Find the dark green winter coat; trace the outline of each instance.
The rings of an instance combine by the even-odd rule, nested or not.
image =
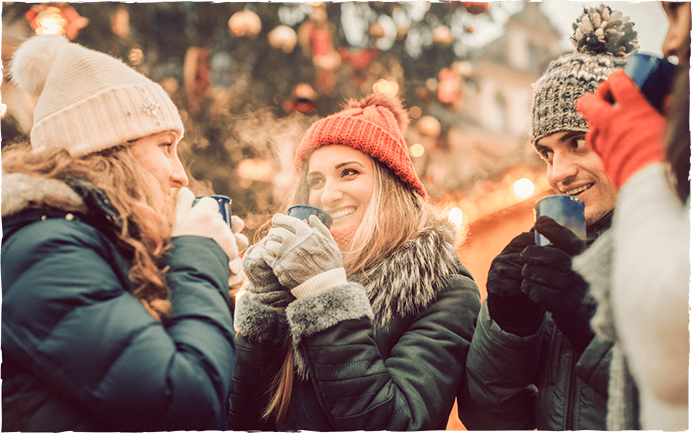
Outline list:
[[[319,431],[342,430],[444,430],[453,405],[456,392],[464,376],[466,356],[480,304],[479,292],[469,273],[459,262],[451,242],[451,233],[439,224],[425,230],[421,236],[363,275],[351,276],[351,282],[292,302],[285,311],[276,311],[254,301],[251,293],[242,297],[237,308],[237,356],[230,401],[229,428],[236,430],[306,430]],[[282,360],[281,344],[287,332],[291,334],[295,349],[297,368],[288,416],[282,423],[262,422],[259,416],[268,403],[268,387]]]
[[[167,277],[176,314],[160,325],[128,290],[129,262],[115,248],[105,231],[95,227],[106,220],[103,212],[88,212],[80,198],[65,183],[18,174],[4,174],[2,187],[3,237],[1,260],[2,282],[2,431],[97,431],[216,430],[225,428],[226,403],[232,374],[234,354],[232,318],[227,303],[228,257],[212,239],[189,236],[173,238]]]

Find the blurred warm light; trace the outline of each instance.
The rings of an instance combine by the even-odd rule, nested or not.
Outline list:
[[[65,35],[64,27],[67,22],[60,13],[60,9],[53,7],[49,7],[36,16],[36,25],[35,32],[39,35]]]
[[[3,103],[0,103],[0,118],[4,118],[7,112],[7,105]]]
[[[270,43],[274,48],[281,49],[286,53],[292,52],[297,43],[297,34],[292,28],[286,25],[279,25],[268,34],[268,39]]]
[[[463,214],[462,210],[457,207],[453,207],[449,212],[447,216],[447,219],[453,224],[454,224],[457,229],[459,229],[463,223]]]
[[[179,88],[180,84],[178,80],[174,77],[166,77],[162,79],[160,83],[164,90],[170,95],[174,95]]]
[[[425,87],[430,91],[432,92],[436,92],[438,88],[438,80],[435,78],[433,78],[432,77],[427,79],[425,83]]]
[[[136,66],[142,63],[144,56],[143,52],[140,48],[136,47],[131,49],[128,55],[128,61],[129,61],[131,65]]]
[[[533,182],[527,178],[523,178],[518,180],[514,183],[514,192],[518,197],[522,198],[526,198],[532,195],[535,189]]]
[[[468,61],[456,61],[452,64],[451,68],[454,72],[460,76],[465,77],[470,77],[473,72],[473,65]]]
[[[398,94],[399,88],[398,84],[395,81],[391,80],[379,79],[373,86],[373,91],[385,94],[391,96],[395,96]]]
[[[119,7],[113,14],[111,17],[111,27],[114,34],[120,37],[127,38],[130,34],[130,19],[129,12],[123,7]]]
[[[409,149],[410,155],[413,157],[418,157],[422,156],[425,152],[425,149],[423,145],[419,144],[413,144]]]
[[[372,24],[371,24],[369,28],[369,32],[372,37],[377,38],[381,38],[385,36],[385,29],[380,23],[376,22]]]
[[[240,162],[237,169],[240,177],[252,181],[271,181],[273,173],[273,169],[271,161],[257,158],[252,158],[250,159],[245,159]]]
[[[246,9],[233,14],[228,21],[228,25],[233,36],[240,37],[248,36],[249,37],[255,37],[261,30],[262,25],[259,16],[255,13]]]
[[[433,29],[432,34],[432,38],[434,43],[442,46],[447,46],[451,45],[454,41],[454,37],[451,32],[450,28],[445,25],[439,25]]]
[[[69,39],[74,39],[82,28],[88,25],[89,20],[85,17],[81,17],[73,7],[63,4],[59,4],[55,6],[43,4],[38,4],[31,7],[25,16],[33,30],[39,35],[58,35],[65,36]]]
[[[435,118],[435,117],[428,115],[423,116],[417,121],[416,126],[418,130],[421,134],[435,138],[439,136],[441,132],[441,125],[438,119]]]
[[[419,118],[422,114],[422,112],[421,108],[417,106],[412,106],[408,111],[409,116],[410,118],[415,119]]]

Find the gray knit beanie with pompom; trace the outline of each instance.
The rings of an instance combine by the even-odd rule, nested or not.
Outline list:
[[[533,85],[534,94],[530,140],[534,147],[539,139],[560,131],[588,131],[588,122],[576,109],[575,104],[582,95],[589,92],[595,92],[601,82],[605,80],[614,70],[624,68],[628,55],[638,48],[637,41],[637,32],[633,30],[634,24],[620,12],[611,10],[608,6],[602,5],[597,8],[586,9],[572,25],[574,32],[570,39],[576,49],[574,52],[564,55],[552,63],[542,77]]]

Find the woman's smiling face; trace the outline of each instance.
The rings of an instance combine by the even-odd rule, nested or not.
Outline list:
[[[372,196],[375,184],[373,161],[369,156],[364,153],[347,146],[339,145],[331,145],[322,147],[314,151],[309,159],[307,180],[309,189],[309,204],[322,209],[329,213],[333,219],[332,229],[346,228],[362,221]]]

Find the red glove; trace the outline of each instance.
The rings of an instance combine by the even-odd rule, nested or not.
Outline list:
[[[606,172],[618,189],[635,173],[646,166],[663,160],[663,148],[666,120],[647,100],[632,80],[622,71],[615,71],[599,87],[597,93],[587,93],[577,101],[577,110],[583,114],[589,123],[589,130],[586,136],[586,141],[601,158]]]

